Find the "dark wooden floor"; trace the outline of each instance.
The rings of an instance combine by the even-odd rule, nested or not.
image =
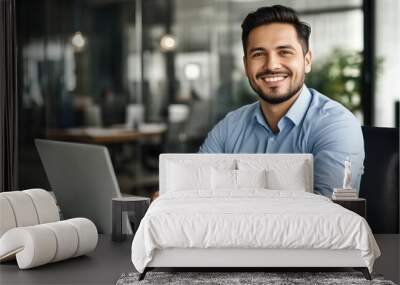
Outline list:
[[[83,256],[26,270],[19,270],[16,262],[11,262],[0,264],[0,285],[19,284],[115,284],[122,273],[127,272],[131,272],[135,270],[131,262],[130,256],[132,237],[121,243],[116,243],[111,241],[111,236],[100,235],[98,244],[96,250],[86,256]]]
[[[115,284],[121,274],[125,272],[133,272],[134,268],[131,262],[130,255],[130,251],[132,236],[122,243],[115,243],[111,241],[110,236],[101,235],[99,239],[99,243],[95,251],[88,255],[28,270],[19,270],[15,262],[4,263],[0,265],[0,285],[17,284]],[[396,283],[400,283],[400,235],[376,235],[376,239],[382,252],[382,256],[375,262],[374,273],[378,273],[383,274],[385,278],[393,281]]]

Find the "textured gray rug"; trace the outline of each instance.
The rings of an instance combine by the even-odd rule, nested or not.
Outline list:
[[[176,285],[193,284],[211,284],[215,285],[220,284],[224,285],[261,284],[282,284],[286,285],[293,284],[329,284],[327,285],[365,284],[394,285],[393,281],[384,280],[382,276],[378,275],[372,275],[373,281],[366,280],[360,272],[148,272],[144,280],[138,281],[139,273],[132,273],[122,274],[116,285],[131,285],[138,284],[142,285],[149,284],[155,284],[159,285],[168,284]]]

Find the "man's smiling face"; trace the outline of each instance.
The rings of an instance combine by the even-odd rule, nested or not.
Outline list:
[[[305,74],[311,70],[311,52],[303,53],[302,47],[297,35],[296,30],[292,25],[283,23],[274,23],[257,27],[252,30],[248,36],[246,54],[244,57],[244,62],[246,74],[253,89],[263,100],[271,104],[278,104],[287,101],[299,92],[304,82]]]

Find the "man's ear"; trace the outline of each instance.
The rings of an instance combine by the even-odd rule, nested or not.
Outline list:
[[[311,50],[308,50],[305,56],[305,73],[309,73],[311,71],[312,59],[312,54]]]

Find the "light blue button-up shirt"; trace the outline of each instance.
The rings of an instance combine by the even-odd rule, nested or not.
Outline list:
[[[227,114],[210,132],[200,148],[199,153],[310,153],[314,155],[314,192],[330,197],[334,188],[342,187],[345,157],[350,157],[352,164],[352,186],[358,190],[363,172],[364,150],[364,143],[360,124],[358,120],[353,114],[340,104],[330,99],[313,89],[309,89],[304,85],[300,95],[285,115],[278,122],[279,133],[274,134],[264,119],[259,101],[242,107]]]

